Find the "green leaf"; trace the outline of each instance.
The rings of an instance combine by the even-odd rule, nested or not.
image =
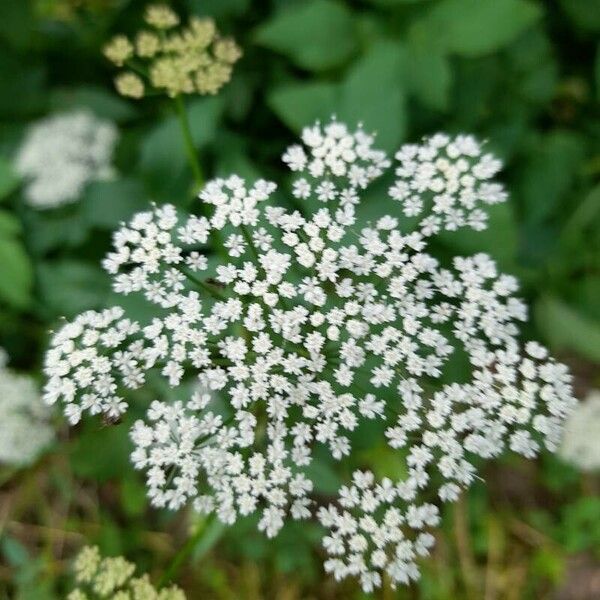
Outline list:
[[[40,293],[44,307],[54,316],[72,317],[76,314],[85,310],[103,307],[109,291],[109,279],[98,265],[93,265],[80,261],[63,259],[57,261],[41,263],[38,268]]]
[[[590,360],[600,363],[600,323],[584,315],[554,296],[545,296],[539,300],[535,308],[535,317],[539,328],[552,347],[558,350],[570,350],[576,352]]]
[[[539,137],[532,145],[529,151],[529,159],[522,169],[519,179],[519,190],[525,218],[529,223],[539,223],[554,213],[560,204],[561,199],[571,187],[576,171],[584,157],[584,143],[580,135],[569,131],[556,130]]]
[[[19,235],[22,229],[21,224],[17,218],[11,213],[7,211],[1,210],[0,213],[0,237],[7,237]]]
[[[137,110],[132,103],[123,99],[115,93],[111,93],[100,87],[90,86],[81,86],[74,88],[61,88],[53,92],[50,99],[51,108],[55,111],[62,111],[87,108],[97,116],[117,122],[128,120],[136,116]]]
[[[268,95],[267,100],[270,107],[289,128],[296,132],[300,132],[302,128],[318,120],[324,120],[328,118],[335,112],[338,99],[339,89],[338,84],[320,82],[292,83],[276,88]]]
[[[389,150],[395,149],[404,135],[406,124],[405,93],[405,58],[403,47],[398,44],[390,42],[378,42],[358,61],[351,68],[341,84],[325,83],[300,83],[288,84],[274,90],[268,97],[269,104],[276,113],[292,130],[299,132],[304,126],[312,124],[315,120],[327,120],[334,114],[351,126],[362,123],[367,131],[377,133],[376,146]]]
[[[70,447],[70,463],[76,476],[80,478],[92,479],[100,482],[104,482],[112,478],[117,478],[131,468],[128,458],[130,450],[130,444],[128,438],[128,427],[124,424],[103,426],[94,421],[94,423],[86,423],[81,433],[75,438],[74,442]]]
[[[600,42],[597,46],[596,53],[594,71],[595,79],[596,97],[600,102]]]
[[[596,31],[600,30],[600,0],[560,0],[561,7],[578,28],[590,31]]]
[[[4,199],[19,186],[20,179],[13,170],[11,163],[4,159],[0,158],[0,201]]]
[[[430,28],[432,37],[437,38],[448,50],[463,56],[481,56],[496,51],[510,43],[541,17],[539,6],[526,0],[444,0],[436,4],[425,18],[425,25]]]
[[[221,19],[232,16],[238,16],[242,15],[248,11],[250,4],[250,0],[187,0],[190,14],[199,15],[208,15],[214,18],[218,21]]]
[[[425,105],[434,109],[443,110],[448,107],[450,89],[452,81],[452,72],[446,49],[441,46],[437,40],[428,35],[428,29],[419,25],[410,29],[408,36],[407,57],[408,80],[411,92]]]
[[[404,136],[406,127],[405,88],[405,56],[403,46],[393,42],[382,41],[373,45],[364,57],[353,65],[341,87],[340,105],[338,114],[341,119],[352,125],[362,122],[366,130],[377,133],[376,146],[390,151],[396,148]]]
[[[142,185],[139,181],[132,179],[120,179],[113,181],[95,182],[89,185],[81,202],[81,215],[83,220],[91,226],[112,230],[123,221],[127,221],[134,213],[148,209],[150,204]]]
[[[146,136],[141,146],[140,168],[150,188],[155,192],[165,194],[186,171],[187,162],[182,134],[177,117],[173,115],[165,119],[153,128]],[[205,98],[188,103],[187,109],[188,119],[196,148],[204,147],[214,139],[216,131],[223,109],[223,101],[219,98]]]
[[[33,284],[33,271],[30,259],[25,250],[20,240],[4,233],[0,239],[0,300],[20,309],[27,308],[31,302],[31,295]]]
[[[384,8],[392,8],[403,5],[423,2],[423,0],[367,0],[377,6]]]
[[[342,65],[356,50],[357,42],[353,15],[344,4],[331,0],[307,0],[293,5],[276,13],[274,17],[257,30],[255,39],[257,43],[288,57],[297,65],[308,70],[323,71]]]
[[[487,252],[505,268],[510,268],[514,266],[518,247],[518,238],[516,221],[512,205],[508,201],[501,204],[489,206],[485,209],[489,216],[487,229],[480,231],[476,231],[469,229],[461,229],[455,232],[441,232],[438,237],[444,244],[453,249],[453,254],[459,253],[469,255],[479,252]]]

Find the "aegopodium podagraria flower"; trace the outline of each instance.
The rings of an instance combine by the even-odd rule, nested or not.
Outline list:
[[[15,373],[6,366],[7,356],[4,350],[0,348],[0,463],[16,467],[22,467],[31,464],[51,442],[54,436],[53,429],[49,423],[50,409],[42,400],[38,387],[31,377]]]
[[[133,577],[135,566],[122,557],[101,557],[98,547],[85,547],[80,552],[74,562],[75,577],[78,587],[67,596],[67,600],[91,600],[99,599],[124,600],[185,600],[185,593],[175,586],[158,590],[153,586],[146,573],[140,577]]]
[[[100,119],[87,111],[82,110],[76,112],[53,115],[38,122],[29,129],[15,159],[15,168],[26,180],[24,191],[26,201],[35,208],[48,209],[77,201],[89,182],[107,179],[114,175],[111,163],[114,149],[118,136],[117,129],[113,123]]]
[[[559,453],[563,459],[584,471],[600,471],[600,392],[595,390],[590,392],[586,399],[578,404],[566,422],[562,442]]]
[[[485,206],[506,200],[505,190],[491,179],[501,166],[473,137],[438,134],[418,145],[403,146],[397,154],[396,181],[380,217],[368,223],[358,223],[355,208],[368,185],[392,165],[384,153],[373,148],[374,137],[334,121],[304,129],[301,143],[288,149],[282,159],[294,173],[293,194],[298,204],[313,198],[321,208],[311,211],[288,210],[273,201],[276,185],[263,179],[251,184],[236,176],[210,181],[199,195],[211,217],[181,215],[173,205],[158,206],[137,215],[114,235],[114,249],[103,262],[118,294],[142,294],[155,309],[155,318],[142,322],[118,307],[83,314],[56,332],[46,359],[46,401],[63,403],[70,422],[77,423],[85,412],[117,418],[127,410],[127,391],[145,386],[148,373],[158,373],[181,394],[179,402],[154,401],[132,430],[134,467],[146,472],[149,497],[154,505],[177,509],[190,503],[201,513],[215,513],[225,524],[258,511],[259,529],[274,537],[287,519],[306,519],[316,514],[328,531],[323,542],[330,557],[324,566],[337,577],[358,576],[365,591],[380,585],[384,571],[394,585],[418,578],[417,558],[427,554],[433,540],[430,530],[439,520],[435,502],[452,501],[479,476],[478,463],[509,451],[531,458],[544,449],[557,450],[564,420],[573,404],[569,373],[536,342],[521,343],[518,324],[528,317],[513,277],[499,273],[492,258],[482,253],[443,262],[428,252],[428,239],[438,231],[485,227]],[[367,430],[375,443],[387,443],[406,464],[406,478],[377,480],[369,470],[355,472],[331,505],[318,507],[308,469],[319,447],[341,462],[352,454],[353,440],[364,438]],[[229,260],[215,264],[203,251],[214,230],[224,238]],[[405,231],[395,215],[399,210],[419,217],[415,229]],[[189,398],[183,393],[190,380],[197,388]]]
[[[144,96],[147,83],[156,90],[164,91],[170,97],[188,94],[214,95],[230,80],[233,66],[241,56],[241,51],[232,39],[220,36],[212,19],[192,17],[186,26],[178,29],[179,18],[169,6],[159,4],[148,6],[144,18],[150,29],[139,31],[131,42],[125,35],[117,35],[104,48],[104,55],[118,67],[127,67],[115,79],[116,90],[122,95],[137,99]]]

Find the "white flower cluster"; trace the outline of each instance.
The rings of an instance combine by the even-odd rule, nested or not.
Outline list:
[[[35,208],[47,209],[74,202],[78,200],[88,182],[110,178],[113,172],[111,161],[118,134],[115,124],[99,119],[87,111],[78,111],[48,117],[33,125],[28,132],[15,159],[15,170],[26,179],[24,192],[27,202]]]
[[[579,403],[566,422],[562,442],[559,453],[563,459],[584,471],[600,471],[600,392],[594,389],[585,400]]]
[[[315,198],[324,204],[314,212],[289,211],[271,201],[276,185],[262,180],[250,186],[237,176],[211,181],[199,196],[212,210],[212,217],[182,215],[170,204],[137,215],[114,235],[114,250],[103,262],[119,294],[142,294],[156,309],[156,318],[144,323],[127,318],[120,308],[82,315],[56,334],[46,360],[48,402],[63,401],[72,423],[86,411],[117,417],[127,409],[126,392],[144,385],[147,371],[156,371],[183,395],[189,381],[207,391],[175,403],[155,402],[133,429],[134,465],[146,471],[150,497],[156,505],[177,508],[191,501],[199,511],[215,512],[226,523],[259,510],[261,529],[274,536],[287,518],[308,518],[316,509],[309,469],[315,450],[324,448],[336,461],[351,456],[354,441],[373,429],[405,460],[407,475],[402,481],[375,481],[372,473],[355,472],[351,486],[342,488],[337,502],[315,511],[326,529],[327,569],[339,578],[355,574],[367,591],[381,583],[383,571],[395,585],[418,577],[416,558],[426,554],[434,539],[427,530],[438,522],[437,508],[422,499],[451,501],[478,476],[478,463],[509,450],[530,458],[543,449],[556,450],[563,422],[573,404],[569,373],[537,343],[520,344],[518,324],[526,319],[526,306],[514,295],[518,285],[513,277],[500,274],[490,256],[457,257],[446,265],[427,252],[427,236],[438,230],[485,226],[479,205],[507,198],[501,186],[486,181],[500,166],[472,137],[436,135],[421,146],[407,146],[397,153],[401,164],[391,195],[420,220],[421,226],[404,233],[396,217],[384,214],[374,222],[358,222],[355,211],[362,190],[391,164],[383,153],[372,148],[373,137],[334,121],[304,130],[301,145],[292,146],[282,157],[296,175],[292,192],[300,199]],[[223,237],[229,260],[215,264],[203,251],[215,230]]]
[[[27,466],[32,463],[49,444],[54,436],[53,430],[48,421],[50,412],[48,406],[43,402],[36,384],[31,377],[15,373],[6,367],[7,357],[5,351],[0,348],[0,463],[17,467]]]

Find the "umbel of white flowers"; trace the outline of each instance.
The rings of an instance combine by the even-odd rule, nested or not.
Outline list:
[[[77,201],[89,182],[110,178],[113,172],[111,161],[118,134],[116,127],[113,123],[99,119],[89,112],[82,110],[77,112],[54,115],[37,122],[29,129],[14,161],[16,171],[25,178],[24,196],[29,205],[39,209],[49,209]]]
[[[28,376],[15,373],[6,366],[8,359],[4,349],[0,348],[0,463],[16,467],[26,466],[33,462],[51,442],[54,436],[53,429],[49,423],[50,409],[42,400],[39,390],[34,380]]]
[[[189,503],[202,513],[214,512],[225,524],[258,511],[259,529],[274,537],[287,518],[306,519],[315,514],[328,531],[323,542],[329,557],[324,567],[338,579],[356,575],[367,592],[380,585],[384,571],[394,586],[418,578],[417,557],[428,554],[434,540],[429,530],[439,522],[438,509],[430,500],[452,501],[478,477],[476,464],[509,450],[530,458],[545,448],[554,451],[559,443],[563,421],[573,404],[569,373],[536,342],[520,344],[518,323],[526,319],[526,306],[515,296],[517,280],[499,273],[493,260],[485,254],[455,258],[445,265],[428,253],[428,239],[443,230],[486,227],[486,206],[507,200],[503,186],[490,181],[502,165],[471,136],[439,134],[399,150],[391,199],[377,198],[382,215],[359,225],[355,210],[366,187],[392,165],[384,152],[374,149],[372,136],[333,120],[304,129],[301,144],[290,147],[282,157],[294,175],[294,203],[318,209],[289,210],[273,201],[276,184],[262,180],[249,184],[237,176],[210,181],[199,196],[208,217],[183,215],[171,204],[139,214],[114,234],[114,249],[103,262],[119,295],[142,294],[155,309],[155,318],[144,322],[118,307],[82,314],[55,333],[45,361],[47,402],[61,401],[72,424],[86,412],[117,418],[128,409],[127,391],[145,386],[147,372],[158,373],[182,393],[177,403],[154,401],[132,430],[134,466],[146,472],[149,497],[154,505],[177,509]],[[316,449],[324,449],[336,460],[347,458],[367,427],[374,445],[389,444],[406,464],[406,478],[396,481],[358,470],[340,490],[337,501],[318,507],[308,469]],[[214,230],[222,235],[229,258],[216,264],[204,252]],[[451,358],[463,365],[459,380],[452,379]],[[385,211],[413,218],[411,229]],[[190,380],[199,390],[187,397],[182,394]]]

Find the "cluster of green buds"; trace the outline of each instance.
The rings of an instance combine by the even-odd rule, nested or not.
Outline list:
[[[152,585],[147,575],[139,577],[132,577],[135,570],[135,566],[122,557],[114,557],[102,558],[97,547],[86,547],[81,550],[74,563],[75,578],[79,586],[67,596],[67,600],[86,600],[99,599],[122,600],[186,600],[183,592],[175,586],[158,590]]]
[[[121,95],[134,98],[143,98],[149,85],[154,90],[164,91],[170,97],[197,93],[203,95],[214,95],[230,80],[233,64],[243,55],[233,39],[220,36],[212,19],[192,17],[186,26],[179,27],[180,19],[170,7],[161,4],[148,6],[143,19],[150,28],[138,32],[132,41],[124,35],[117,35],[104,48],[104,55],[118,67],[127,67],[115,79],[116,88]]]

